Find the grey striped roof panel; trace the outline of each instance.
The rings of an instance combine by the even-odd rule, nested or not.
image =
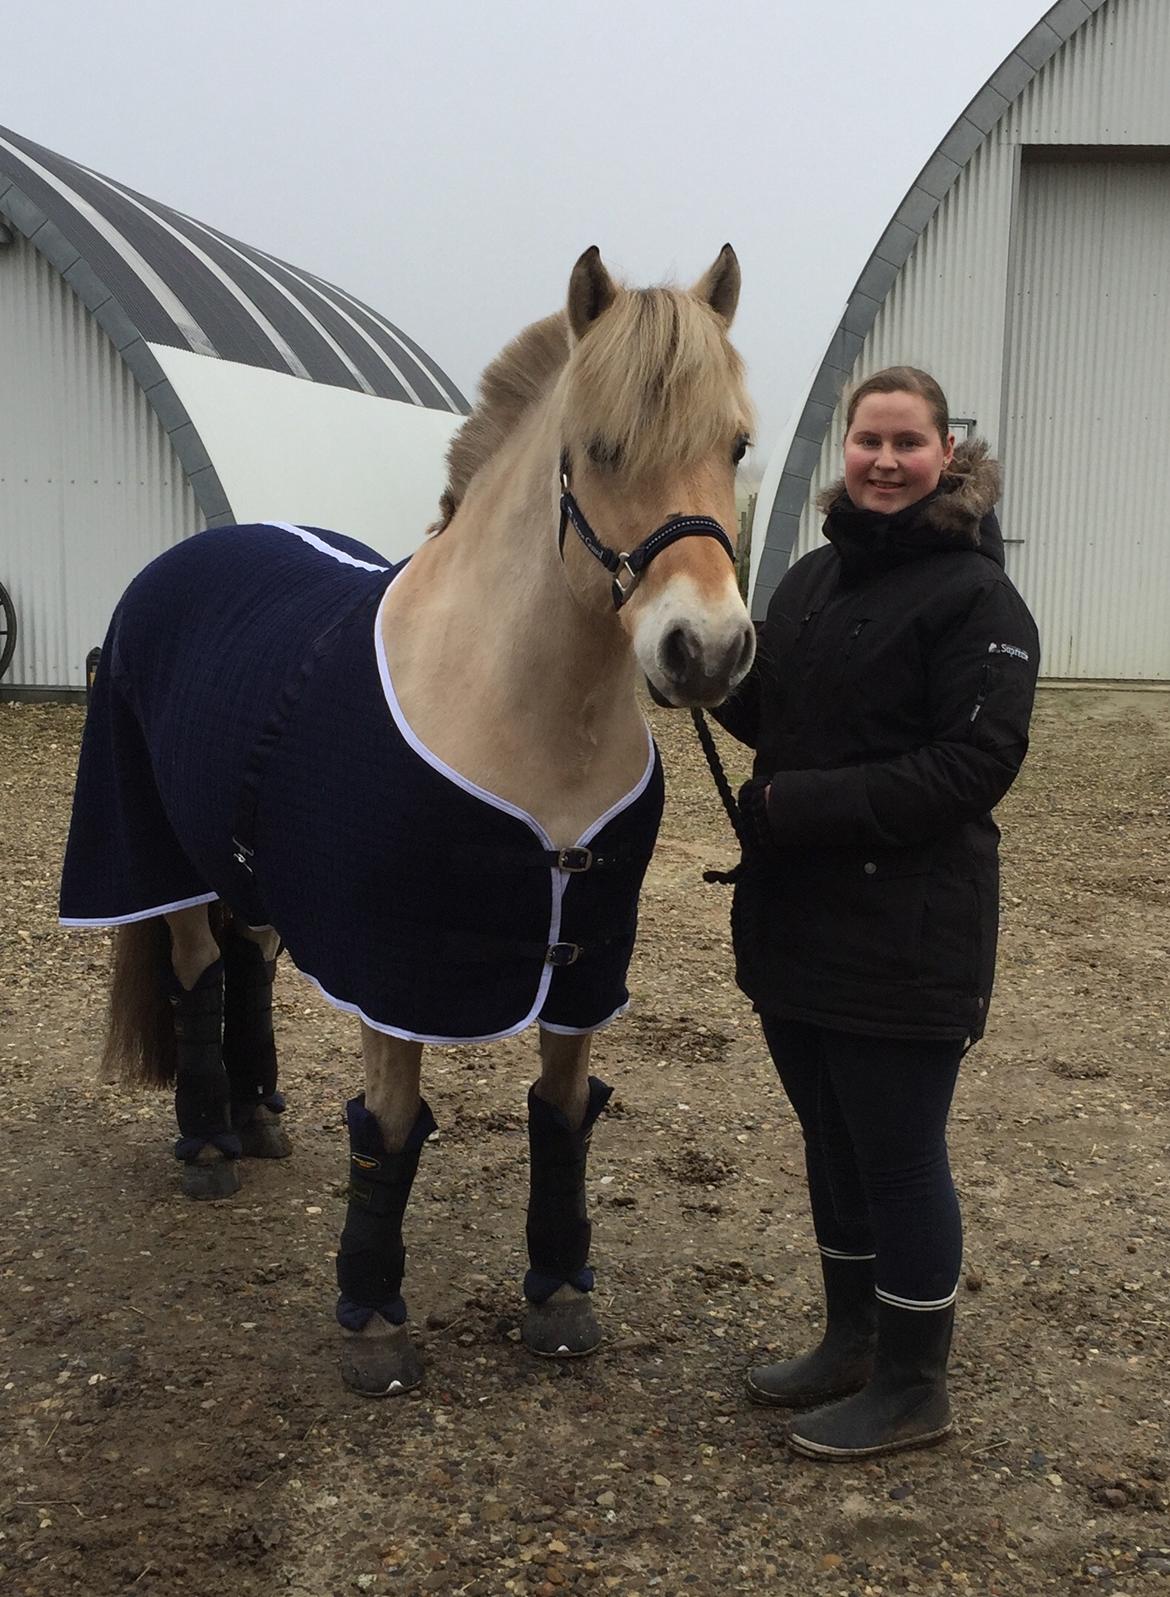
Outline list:
[[[336,287],[16,134],[0,127],[0,211],[37,244],[39,231],[52,230],[54,247],[46,251],[60,267],[66,252],[77,257],[66,274],[72,282],[97,280],[86,301],[104,295],[103,324],[111,326],[111,300],[126,325],[120,346],[132,338],[298,376],[334,386],[459,414],[467,413],[468,402],[455,384],[411,338],[379,314]]]

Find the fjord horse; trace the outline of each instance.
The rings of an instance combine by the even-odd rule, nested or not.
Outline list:
[[[589,1136],[611,1090],[587,1072],[593,1033],[624,1009],[638,895],[662,808],[662,771],[635,695],[641,674],[670,703],[718,704],[750,667],[755,638],[734,578],[735,474],[752,426],[739,358],[727,339],[741,284],[735,253],[727,245],[693,289],[618,287],[593,248],[572,269],[566,310],[526,329],[484,373],[478,404],[452,442],[439,522],[399,568],[341,535],[283,524],[209,530],[160,555],[126,590],[103,650],[83,747],[61,902],[66,925],[118,925],[107,1058],[133,1077],[175,1084],[184,1190],[194,1197],[227,1197],[238,1185],[239,1155],[285,1155],[271,1021],[271,978],[279,940],[330,1001],[361,1019],[366,1090],[347,1105],[351,1160],[347,1213],[338,1259],[343,1379],[369,1396],[405,1391],[422,1377],[402,1298],[404,1212],[422,1146],[436,1125],[419,1089],[424,1044],[497,1039],[539,1023],[540,1075],[529,1094],[530,1187],[524,1342],[535,1353],[561,1358],[593,1351],[602,1335],[592,1310],[585,1172]]]

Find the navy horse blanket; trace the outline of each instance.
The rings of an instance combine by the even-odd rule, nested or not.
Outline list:
[[[390,677],[379,628],[380,605],[398,570],[362,544],[331,532],[278,523],[206,530],[167,551],[138,574],[119,603],[103,647],[85,728],[61,891],[61,920],[66,925],[116,925],[219,899],[250,926],[275,926],[294,961],[332,1004],[393,1035],[433,1042],[486,1041],[516,1033],[532,1022],[569,1033],[594,1031],[623,1010],[640,891],[664,805],[661,763],[648,732],[646,768],[634,789],[590,826],[573,849],[557,851],[534,817],[463,778],[424,747],[405,720]]]

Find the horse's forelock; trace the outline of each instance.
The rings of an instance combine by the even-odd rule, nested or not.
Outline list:
[[[636,476],[657,467],[682,465],[703,459],[752,424],[741,359],[726,338],[725,325],[709,305],[685,291],[669,286],[635,290],[623,289],[571,351],[567,319],[562,311],[524,329],[483,372],[476,405],[448,448],[448,482],[440,503],[440,518],[430,530],[441,531],[454,516],[472,478],[489,461],[562,372],[563,439],[576,452],[600,446],[621,462],[622,470]]]
[[[575,451],[600,445],[621,460],[623,470],[635,476],[655,467],[685,464],[703,459],[751,425],[751,409],[744,385],[742,361],[726,337],[724,325],[710,307],[683,290],[663,287],[623,291],[574,348],[563,378],[565,439]]]

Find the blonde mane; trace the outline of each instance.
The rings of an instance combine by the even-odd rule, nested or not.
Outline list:
[[[440,519],[430,530],[440,532],[454,516],[472,478],[491,459],[528,410],[546,395],[558,375],[565,444],[575,454],[598,450],[624,474],[636,477],[656,467],[697,461],[753,427],[740,356],[727,340],[725,323],[707,303],[675,286],[636,290],[620,289],[613,303],[573,346],[564,311],[527,327],[485,368],[475,407],[448,447],[448,483],[440,501]]]

